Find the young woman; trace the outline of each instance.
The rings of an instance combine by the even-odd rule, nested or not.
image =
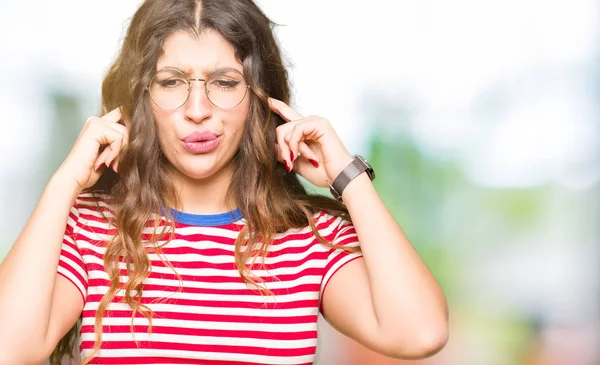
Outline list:
[[[0,364],[35,364],[50,358],[55,365],[71,351],[78,336],[83,363],[124,364],[311,364],[315,359],[317,340],[317,317],[320,311],[335,328],[369,348],[390,357],[417,358],[428,356],[443,348],[448,334],[446,301],[442,291],[380,199],[371,182],[375,174],[363,158],[349,154],[327,120],[318,116],[303,117],[290,108],[288,79],[268,18],[250,0],[147,0],[132,18],[121,52],[103,82],[103,117],[89,117],[70,154],[52,177],[26,226],[0,267]],[[308,194],[298,179],[298,174],[314,185],[330,188],[336,199]]]

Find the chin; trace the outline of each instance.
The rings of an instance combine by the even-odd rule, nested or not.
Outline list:
[[[215,158],[206,158],[209,156],[203,156],[198,159],[194,159],[185,161],[181,161],[178,170],[190,178],[195,180],[199,180],[208,178],[220,172],[226,168],[226,166],[220,166],[219,161]]]
[[[208,178],[215,174],[215,169],[212,167],[205,167],[207,168],[201,167],[188,166],[178,170],[183,174],[189,178],[196,180],[200,180]]]
[[[228,168],[228,164],[221,164],[223,156],[213,151],[213,153],[202,155],[186,155],[172,156],[175,157],[170,164],[173,172],[187,178],[194,180],[201,180],[209,178],[221,173]]]

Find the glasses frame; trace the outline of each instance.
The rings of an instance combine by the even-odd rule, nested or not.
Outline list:
[[[175,68],[164,68],[159,71],[155,73],[151,80],[149,84],[145,89],[148,93],[151,100],[158,108],[169,111],[173,111],[178,109],[185,105],[189,99],[191,94],[192,86],[192,81],[203,81],[205,94],[210,103],[216,107],[223,110],[230,110],[236,107],[242,103],[248,93],[248,91],[251,87],[247,83],[244,76],[241,72],[236,69],[232,68],[220,68],[213,71],[204,79],[200,78],[188,78],[183,71]],[[241,99],[237,104],[233,106],[228,108],[224,108],[217,105],[212,101],[209,95],[207,83],[206,81],[211,78],[211,76],[217,72],[223,72],[221,71],[226,70],[233,71],[239,73],[246,84],[243,97]],[[177,107],[173,108],[165,108],[161,106],[153,99],[152,94],[150,90],[152,84],[155,78],[160,72],[165,70],[174,71],[180,73],[184,79],[186,79],[188,86],[188,94],[185,100],[182,104]]]

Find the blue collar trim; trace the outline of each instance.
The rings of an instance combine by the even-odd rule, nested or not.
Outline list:
[[[171,208],[170,209],[171,214],[176,222],[193,225],[202,226],[216,226],[230,224],[241,219],[243,217],[241,213],[237,208],[229,212],[217,214],[195,214],[182,212]]]

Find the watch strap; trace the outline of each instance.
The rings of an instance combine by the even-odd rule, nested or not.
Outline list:
[[[347,165],[338,175],[335,179],[330,185],[330,192],[337,200],[341,201],[343,199],[341,197],[343,192],[346,187],[351,181],[362,173],[368,170],[370,167],[366,164],[359,158],[356,156],[354,156],[354,160]]]

